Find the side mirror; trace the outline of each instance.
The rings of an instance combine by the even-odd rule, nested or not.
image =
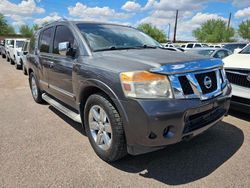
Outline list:
[[[74,57],[76,53],[76,49],[72,48],[70,43],[68,42],[62,42],[58,44],[58,53],[63,56],[69,56]]]
[[[67,56],[68,51],[70,50],[70,43],[68,42],[62,42],[58,44],[58,50],[59,54],[63,56]]]
[[[23,54],[23,55],[27,55],[28,53],[28,51],[24,51]]]

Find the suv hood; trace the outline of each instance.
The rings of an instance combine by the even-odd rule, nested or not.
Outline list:
[[[105,66],[105,68],[114,69],[114,70],[123,71],[147,70],[158,68],[162,68],[167,65],[169,70],[171,65],[178,67],[183,68],[183,63],[190,64],[191,62],[192,66],[187,67],[192,71],[192,68],[200,69],[204,69],[205,65],[201,62],[208,62],[212,64],[215,61],[203,56],[192,54],[188,54],[181,52],[175,52],[162,49],[134,49],[130,50],[118,50],[98,52],[93,53],[93,59],[92,57],[93,63],[98,63],[98,66]],[[221,60],[220,62],[219,64],[221,64]]]
[[[225,68],[241,68],[250,69],[250,54],[233,54],[223,59],[224,64]]]

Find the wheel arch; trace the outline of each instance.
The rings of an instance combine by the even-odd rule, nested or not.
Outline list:
[[[84,85],[80,86],[79,93],[79,94],[77,97],[77,101],[79,105],[79,109],[81,113],[81,117],[83,121],[84,120],[83,113],[82,113],[84,109],[86,102],[89,96],[90,96],[97,93],[102,93],[107,96],[110,100],[110,101],[114,106],[117,110],[123,120],[123,122],[127,122],[128,120],[127,116],[123,107],[122,106],[121,102],[120,102],[118,97],[112,89],[106,84],[99,80],[92,79],[87,81],[86,81]]]

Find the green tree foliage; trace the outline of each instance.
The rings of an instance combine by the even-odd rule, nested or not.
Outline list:
[[[27,26],[29,25],[24,25],[20,26],[19,30],[20,34],[24,36],[25,37],[26,37],[30,38],[34,33],[36,31],[40,28],[39,27],[37,24],[35,24],[31,27]]]
[[[245,20],[247,21],[242,21],[239,26],[238,32],[240,36],[244,39],[246,39],[250,41],[250,20]]]
[[[232,37],[234,36],[234,29],[232,28],[227,29],[227,25],[226,24],[223,20],[219,19],[211,19],[201,25],[201,27],[194,30],[193,31],[193,35],[198,41],[205,42],[209,42],[213,43],[218,42],[228,42],[232,41]]]
[[[167,41],[166,36],[164,32],[164,31],[161,30],[157,28],[156,27],[146,23],[147,24],[143,24],[139,25],[137,29],[138,29],[147,34],[153,38],[157,41],[161,43],[163,43]]]
[[[4,35],[15,34],[15,31],[13,27],[9,25],[8,24],[4,16],[2,16],[4,15],[0,13],[0,35]]]
[[[32,27],[32,28],[34,32],[38,30],[39,28],[40,27],[36,24],[35,23]]]
[[[19,31],[22,36],[27,37],[31,37],[33,34],[33,28],[32,28],[27,25],[22,25],[21,27],[20,25]]]

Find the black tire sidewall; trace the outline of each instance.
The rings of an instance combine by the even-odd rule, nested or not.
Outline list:
[[[36,77],[34,73],[32,73],[34,72],[30,73],[29,79],[29,83],[31,91],[32,96],[35,101],[35,102],[40,103],[42,103],[43,99],[42,98],[42,93],[39,87],[37,78]],[[33,95],[32,88],[32,83],[31,82],[32,78],[34,78],[37,86],[37,91],[38,95],[37,93],[37,97],[36,99]]]
[[[116,151],[117,153],[117,145],[115,144],[119,143],[119,138],[116,137],[116,134],[114,126],[116,126],[117,122],[115,120],[114,114],[112,113],[112,109],[103,101],[108,100],[101,95],[95,94],[89,97],[86,103],[84,111],[84,123],[86,132],[91,145],[99,157],[108,162],[113,160],[115,153]],[[112,132],[112,140],[110,148],[107,150],[103,150],[99,147],[98,147],[93,138],[90,131],[88,120],[89,112],[92,106],[95,106],[93,105],[98,105],[104,109],[110,121]]]

